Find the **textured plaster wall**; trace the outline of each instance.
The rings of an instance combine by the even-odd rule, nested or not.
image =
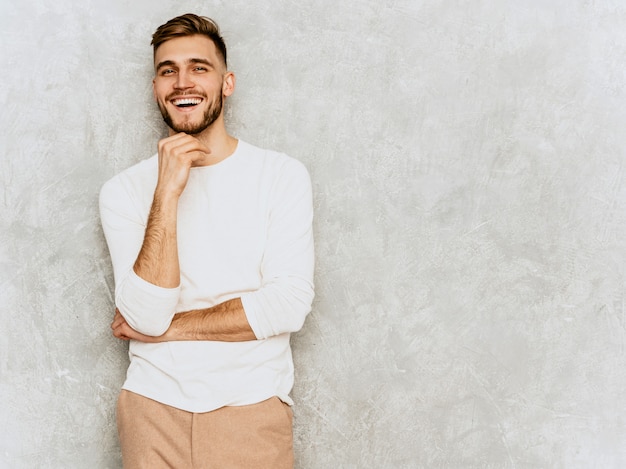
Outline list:
[[[238,74],[238,88],[228,107],[229,130],[249,142],[287,152],[307,164],[314,181],[317,243],[317,300],[302,332],[293,338],[297,377],[295,436],[298,468],[626,468],[626,321],[625,300],[626,6],[621,0],[441,1],[369,0],[298,2],[103,0],[0,0],[0,97],[2,117],[0,144],[0,468],[120,468],[113,409],[127,364],[126,345],[111,338],[112,273],[97,214],[97,194],[102,183],[115,173],[152,154],[165,129],[152,102],[150,35],[156,26],[175,15],[192,10],[218,19],[230,46],[231,66]]]

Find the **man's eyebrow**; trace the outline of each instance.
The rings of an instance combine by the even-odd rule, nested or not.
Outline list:
[[[158,70],[163,67],[170,66],[174,66],[175,64],[175,62],[171,60],[166,60],[156,64],[158,65],[154,68],[157,70]]]
[[[202,58],[191,58],[186,61],[186,64],[203,64],[208,66],[213,67],[213,65],[208,59]],[[166,60],[157,64],[156,71],[163,67],[169,67],[176,66],[176,62],[170,60]]]
[[[187,61],[188,64],[204,64],[212,67],[213,65],[208,59],[202,58],[192,58]]]

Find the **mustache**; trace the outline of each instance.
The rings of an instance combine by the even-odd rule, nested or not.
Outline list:
[[[198,91],[196,91],[190,90],[192,91],[186,90],[188,91],[180,92],[173,92],[169,94],[165,97],[165,101],[167,101],[171,100],[175,98],[179,98],[187,96],[198,96],[207,99],[207,97],[206,93]]]

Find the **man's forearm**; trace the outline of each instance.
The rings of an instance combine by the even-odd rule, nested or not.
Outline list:
[[[180,340],[219,341],[235,342],[256,340],[256,337],[249,324],[240,298],[235,298],[210,308],[179,313],[174,316],[170,328],[165,335],[168,341]]]
[[[137,275],[148,282],[164,288],[176,288],[180,282],[180,276],[177,241],[177,211],[178,197],[165,196],[155,193],[146,228],[143,244],[134,265],[134,270]]]

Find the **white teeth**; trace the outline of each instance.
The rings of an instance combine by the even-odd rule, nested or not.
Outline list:
[[[179,99],[173,100],[173,104],[177,106],[184,105],[196,105],[200,103],[202,99],[194,98],[182,98],[184,99]]]

